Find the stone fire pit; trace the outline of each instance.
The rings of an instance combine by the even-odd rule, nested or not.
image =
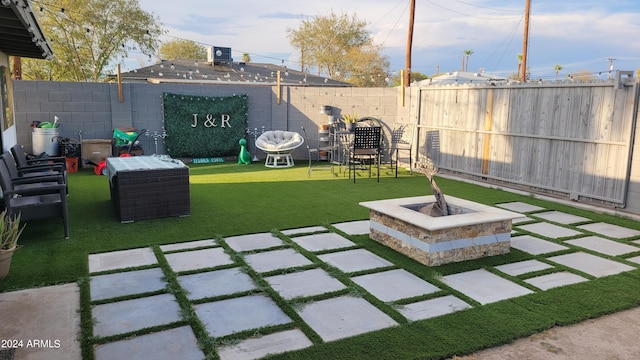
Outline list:
[[[445,197],[449,215],[443,216],[431,216],[431,206],[438,201],[434,195],[365,202],[359,204],[370,209],[370,237],[375,240],[428,266],[436,266],[452,262],[456,262],[503,254],[510,252],[511,220],[523,216],[520,214],[449,196]]]

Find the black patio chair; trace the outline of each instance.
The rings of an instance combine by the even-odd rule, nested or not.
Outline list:
[[[25,168],[32,166],[49,166],[53,170],[62,171],[66,171],[66,162],[65,157],[53,156],[35,156],[34,158],[28,159],[25,153],[23,148],[20,144],[16,144],[10,148],[11,153],[15,159],[18,169]]]
[[[65,157],[39,157],[32,159],[27,159],[26,155],[21,145],[17,144],[11,147],[10,152],[13,158],[16,167],[21,176],[28,173],[34,173],[48,172],[51,174],[61,174],[62,177],[65,184],[67,183],[67,174]],[[8,164],[9,170],[12,171],[10,164]],[[16,175],[12,172],[12,176]]]
[[[15,187],[4,161],[0,161],[0,184],[4,199],[4,203],[8,216],[16,217],[20,214],[20,220],[26,222],[56,218],[60,218],[63,220],[64,234],[65,239],[69,239],[68,218],[68,212],[66,196],[66,184],[62,184],[53,182],[45,186],[40,187],[37,191],[24,189],[19,191],[17,184]]]
[[[366,164],[365,162],[369,164],[369,177],[371,177],[371,168],[375,160],[377,167],[377,180],[379,183],[380,174],[381,152],[381,126],[357,126],[354,130],[352,145],[349,154],[348,167],[349,165],[349,177],[351,177],[351,171],[353,168],[354,178],[354,184],[356,181],[356,172],[357,166]]]
[[[50,190],[50,185],[59,184],[65,184],[62,175],[53,173],[48,171],[38,172],[19,172],[16,167],[11,154],[7,151],[0,155],[0,160],[6,167],[15,191],[20,193],[39,194],[46,193]]]

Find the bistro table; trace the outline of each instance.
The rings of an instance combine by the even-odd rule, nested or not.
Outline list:
[[[190,216],[189,168],[179,160],[160,155],[147,156],[115,157],[107,158],[107,176],[109,180],[111,200],[115,208],[118,219],[122,222],[130,222],[139,220],[178,216]]]

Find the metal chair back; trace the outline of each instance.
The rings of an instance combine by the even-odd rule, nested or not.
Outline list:
[[[355,127],[354,131],[354,135],[353,144],[354,153],[359,152],[356,150],[374,150],[379,151],[381,144],[381,126],[364,126],[362,127]]]
[[[369,161],[369,176],[371,176],[371,169],[372,165],[371,160],[375,158],[377,165],[377,179],[379,182],[381,153],[381,126],[355,126],[352,147],[349,157],[349,176],[351,176],[352,167],[354,174],[354,184],[356,180],[356,166],[365,156]]]

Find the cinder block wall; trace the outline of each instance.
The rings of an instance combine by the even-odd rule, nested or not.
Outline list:
[[[249,103],[248,127],[269,130],[276,129],[298,131],[304,125],[310,138],[317,137],[317,127],[328,122],[327,116],[320,113],[321,105],[333,106],[335,116],[348,113],[356,113],[362,116],[372,116],[381,119],[390,126],[397,123],[409,123],[411,112],[411,96],[407,95],[408,102],[403,106],[397,88],[347,88],[283,86],[279,105],[277,100],[275,87],[267,86],[237,85],[171,84],[126,83],[122,85],[123,101],[119,101],[117,84],[32,81],[14,81],[15,116],[17,127],[17,141],[31,152],[31,121],[53,121],[54,115],[60,118],[60,136],[76,139],[111,139],[113,127],[132,127],[161,132],[163,127],[162,96],[163,92],[205,96],[230,96],[236,94],[247,94]],[[141,142],[147,155],[155,152],[154,140],[150,137],[142,137]],[[307,159],[306,147],[301,147],[293,154],[296,159]],[[249,138],[250,150],[265,158],[253,145],[253,139]],[[161,138],[158,142],[158,153],[164,153]]]

